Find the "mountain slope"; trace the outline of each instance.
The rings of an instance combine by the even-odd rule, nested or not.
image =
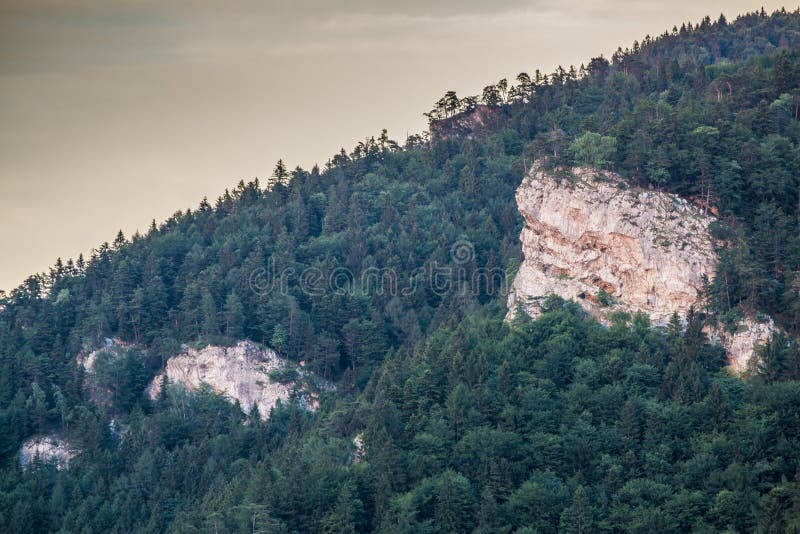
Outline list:
[[[761,352],[761,363],[744,382],[726,375],[724,351],[706,342],[703,323],[735,324],[742,315],[769,312],[791,337],[800,329],[799,142],[800,14],[775,13],[679,30],[578,70],[558,72],[488,87],[481,100],[447,98],[434,111],[430,137],[411,136],[402,147],[383,134],[336,155],[324,169],[287,171],[280,162],[267,188],[252,182],[136,236],[101,246],[88,261],[58,262],[48,274],[32,277],[0,302],[0,531],[375,531],[398,532],[785,530],[798,527],[800,448],[800,352],[795,341],[778,335]],[[711,232],[733,246],[721,250],[707,308],[656,330],[641,315],[604,328],[572,304],[550,298],[538,320],[505,322],[505,288],[522,259],[518,238],[522,223],[513,194],[534,159],[547,168],[578,164],[612,168],[632,183],[677,193],[721,217]],[[184,344],[233,345],[244,338],[262,343],[338,385],[320,396],[317,413],[309,413],[297,402],[279,403],[263,422],[207,390],[171,389],[151,401],[144,388]],[[57,435],[77,451],[65,470],[46,465],[20,470],[17,453],[24,440],[37,435]],[[119,337],[130,348],[99,376],[110,402],[92,402],[80,357],[103,345],[105,337]]]

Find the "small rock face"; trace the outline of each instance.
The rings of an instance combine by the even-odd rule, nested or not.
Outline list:
[[[675,311],[683,317],[692,305],[699,305],[705,281],[713,278],[717,261],[714,242],[707,229],[714,218],[684,199],[671,194],[653,191],[632,189],[613,173],[580,168],[557,173],[534,168],[517,190],[516,199],[525,224],[520,237],[525,258],[510,289],[508,300],[509,316],[513,316],[518,306],[534,318],[541,314],[541,303],[552,293],[577,303],[603,322],[610,311],[646,312],[655,325],[665,325]],[[764,343],[775,329],[774,324],[743,320],[735,334],[718,331],[710,332],[712,338],[726,348],[733,369],[742,370],[752,354],[754,343]]]
[[[204,383],[209,385],[217,393],[239,401],[244,411],[248,414],[253,405],[257,405],[262,418],[268,417],[271,409],[278,400],[287,401],[292,395],[294,387],[273,380],[269,373],[289,370],[287,362],[279,357],[273,350],[260,347],[249,341],[242,341],[231,347],[208,346],[200,350],[186,347],[186,352],[168,360],[165,370],[155,377],[148,388],[148,393],[151,399],[156,399],[159,394],[164,373],[170,383],[180,384],[190,390],[196,390]],[[300,400],[309,409],[316,409],[316,401],[310,393],[302,393]]]
[[[77,356],[77,364],[83,366],[86,371],[90,373],[94,372],[94,366],[97,360],[98,356],[104,353],[115,354],[119,353],[119,351],[133,347],[133,345],[125,342],[118,338],[105,338],[103,347],[91,351],[87,353],[82,353]]]
[[[756,345],[765,345],[777,330],[773,320],[769,318],[762,323],[750,318],[744,318],[740,322],[736,331],[732,333],[720,328],[715,329],[709,333],[711,340],[715,341],[725,348],[731,368],[738,374],[746,371]]]
[[[20,464],[23,469],[28,468],[33,462],[37,460],[44,463],[54,463],[57,469],[62,469],[68,467],[69,461],[73,458],[75,453],[70,447],[68,443],[54,435],[47,436],[39,436],[33,437],[24,442],[20,450],[19,457]]]
[[[355,464],[360,463],[363,458],[365,453],[365,449],[364,436],[363,432],[359,432],[353,439],[352,442],[354,447],[354,451],[350,454],[350,463]]]

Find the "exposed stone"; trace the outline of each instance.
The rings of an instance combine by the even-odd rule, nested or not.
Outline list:
[[[286,401],[295,395],[307,409],[314,410],[317,406],[316,393],[301,389],[300,379],[309,378],[305,382],[324,383],[301,369],[293,369],[271,349],[260,347],[250,341],[242,341],[231,347],[209,346],[199,350],[187,346],[184,353],[168,359],[165,370],[154,378],[147,391],[151,399],[157,399],[164,374],[170,383],[179,384],[190,390],[197,390],[203,384],[207,384],[217,393],[239,402],[246,414],[256,405],[262,418],[268,417],[271,409],[278,400]],[[275,380],[275,374],[286,373],[297,375],[297,379],[284,383]]]
[[[76,358],[78,365],[83,366],[86,371],[90,373],[94,371],[94,366],[98,357],[102,354],[107,353],[115,355],[121,350],[132,348],[132,345],[123,341],[118,338],[105,338],[103,347],[87,352],[80,353]]]
[[[647,312],[656,323],[666,323],[673,312],[685,313],[697,300],[706,276],[711,278],[716,260],[712,239],[706,229],[712,220],[690,203],[673,195],[651,191],[629,189],[613,174],[577,168],[572,171],[574,175],[557,179],[553,174],[538,170],[524,180],[516,195],[518,206],[526,222],[521,237],[525,259],[514,282],[509,301],[512,308],[519,300],[529,314],[538,315],[540,300],[552,293],[578,301],[592,314],[601,315],[606,311],[596,298],[602,289],[616,302],[615,310]]]
[[[25,441],[21,447],[19,454],[19,461],[22,468],[25,469],[32,463],[36,461],[54,464],[59,470],[67,467],[70,460],[74,457],[75,453],[66,441],[54,435],[47,436],[36,436]]]
[[[517,204],[525,222],[521,235],[524,258],[510,290],[508,299],[509,315],[513,316],[518,306],[533,317],[539,316],[544,299],[552,294],[577,302],[587,311],[603,322],[612,311],[646,312],[655,325],[665,325],[675,311],[683,317],[692,305],[699,306],[704,283],[713,278],[717,259],[715,243],[708,230],[709,224],[715,220],[702,209],[675,195],[656,191],[632,188],[614,173],[581,168],[558,172],[543,170],[537,167],[526,176],[516,193]],[[727,349],[732,366],[740,370],[753,352],[753,342],[762,343],[774,330],[774,324],[743,320],[736,335],[720,332],[713,336]]]
[[[454,116],[434,121],[430,125],[430,132],[433,139],[444,139],[452,137],[460,137],[470,139],[474,137],[476,132],[497,118],[500,112],[498,108],[494,108],[484,105],[479,105],[474,109],[467,112],[460,113]]]
[[[354,449],[350,456],[350,463],[355,464],[359,463],[363,458],[365,453],[365,449],[364,436],[363,432],[359,432],[353,439],[352,441]]]
[[[731,368],[738,373],[746,371],[756,345],[765,345],[776,331],[776,327],[772,318],[767,318],[763,323],[750,318],[744,318],[739,323],[736,331],[732,333],[720,327],[708,332],[711,340],[718,343],[725,348]]]

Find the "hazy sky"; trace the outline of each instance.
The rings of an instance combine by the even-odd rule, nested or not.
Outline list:
[[[648,33],[654,35],[686,20],[697,21],[707,14],[729,16],[760,8],[761,4],[737,0],[714,1],[540,0],[392,0],[311,0],[213,1],[0,0],[0,289],[11,289],[33,272],[46,270],[59,257],[73,257],[113,238],[120,227],[128,235],[185,208],[194,207],[206,195],[212,200],[241,179],[268,176],[277,158],[307,168],[385,127],[398,141],[426,127],[422,114],[448,89],[463,95],[478,93],[483,86],[522,71],[580,63],[603,52],[608,57],[618,45],[628,46]],[[781,2],[763,2],[768,12],[780,7]]]

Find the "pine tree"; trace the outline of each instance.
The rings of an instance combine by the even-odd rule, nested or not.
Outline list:
[[[729,422],[731,417],[731,410],[727,396],[718,383],[714,382],[710,388],[706,401],[709,411],[716,425],[721,428]]]
[[[473,523],[474,504],[472,500],[470,483],[463,475],[448,470],[439,478],[439,485],[436,497],[435,522],[439,533],[458,533],[465,532]]]
[[[270,346],[281,354],[285,354],[289,343],[289,335],[285,327],[279,323],[274,326],[272,335],[270,339]]]
[[[363,512],[363,504],[361,500],[356,497],[352,483],[349,482],[342,485],[333,510],[323,521],[322,530],[327,533],[346,534],[354,534],[359,530],[359,526]]]
[[[789,351],[787,340],[782,333],[778,332],[769,339],[766,344],[758,347],[749,363],[751,373],[765,382],[769,384],[776,382],[780,379],[783,374],[786,356]]]
[[[217,315],[217,309],[213,297],[207,289],[202,292],[201,308],[200,312],[203,335],[207,337],[214,336],[219,334],[219,319]]]
[[[158,392],[157,403],[161,408],[165,408],[168,398],[168,394],[169,380],[165,371],[161,376]]]
[[[226,337],[231,341],[237,340],[243,338],[245,317],[243,305],[235,292],[230,292],[226,298],[224,309],[225,333]]]
[[[574,492],[571,505],[565,509],[561,516],[560,526],[559,531],[567,534],[590,534],[596,531],[591,508],[584,487],[580,484]]]
[[[288,180],[289,176],[288,168],[287,168],[282,159],[279,159],[274,168],[271,176],[271,180],[268,182],[268,189],[273,188],[278,185],[285,185]]]
[[[496,531],[497,525],[497,504],[491,489],[488,485],[482,489],[480,499],[480,505],[478,517],[478,525],[475,531],[478,534],[488,534]]]
[[[501,94],[497,86],[493,85],[489,85],[484,88],[482,95],[482,100],[485,105],[489,107],[495,107],[499,106],[502,101]]]

